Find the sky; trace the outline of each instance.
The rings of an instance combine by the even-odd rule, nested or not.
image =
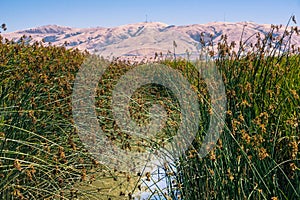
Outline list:
[[[217,0],[153,0],[81,0],[1,0],[0,5],[0,23],[6,23],[7,27],[7,32],[40,26],[54,24],[64,26],[83,28],[94,27],[112,27],[127,24],[147,21],[157,22],[161,22],[172,25],[204,24],[210,22],[239,22],[250,21],[263,24],[286,24],[291,15],[296,15],[300,24],[300,0]]]

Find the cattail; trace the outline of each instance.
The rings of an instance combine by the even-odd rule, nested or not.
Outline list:
[[[86,179],[86,170],[84,167],[82,170],[81,177],[81,181],[85,181]]]
[[[95,175],[91,175],[90,177],[89,184],[92,184],[96,179],[95,180]]]
[[[211,150],[209,154],[209,156],[210,160],[215,161],[216,160],[216,156],[214,150]]]
[[[145,177],[146,175],[146,181],[150,181],[150,176],[151,176],[150,172],[146,172]]]
[[[127,178],[127,182],[129,182],[131,178],[132,177],[128,174],[126,178]]]
[[[23,200],[24,198],[23,194],[19,191],[21,190],[15,189],[13,192],[13,196],[17,197],[19,199]]]
[[[77,150],[76,145],[73,140],[72,137],[69,137],[68,140],[68,142],[71,147],[75,152],[76,148]]]
[[[258,149],[258,157],[261,161],[262,160],[269,156],[269,155],[266,150],[266,149],[262,147]]]
[[[18,159],[15,159],[14,162],[14,167],[19,171],[21,171],[22,170],[20,162]]]
[[[296,24],[297,24],[295,15],[292,16],[292,21]]]
[[[66,160],[65,151],[64,153],[64,148],[60,146],[58,149],[58,156],[59,158],[64,160],[65,158]]]

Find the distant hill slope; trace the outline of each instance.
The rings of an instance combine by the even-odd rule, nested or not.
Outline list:
[[[67,42],[67,48],[78,48],[81,50],[85,50],[105,56],[153,56],[155,52],[166,54],[169,51],[173,53],[173,41],[177,43],[176,54],[185,54],[187,50],[192,53],[196,53],[199,46],[200,36],[207,38],[211,35],[213,39],[212,43],[217,44],[223,34],[227,34],[229,44],[232,40],[236,42],[240,41],[242,35],[243,42],[251,36],[253,36],[248,42],[255,43],[256,39],[255,34],[259,33],[262,37],[271,30],[271,24],[258,24],[250,22],[228,23],[230,22],[219,22],[181,26],[168,25],[160,22],[152,22],[150,23],[140,23],[124,25],[116,27],[108,28],[99,27],[93,28],[75,28],[52,25],[43,26],[9,33],[2,33],[2,36],[9,39],[17,40],[24,35],[32,37],[32,41],[41,41],[50,42],[54,45],[63,45]],[[299,46],[300,42],[300,37],[295,34],[292,38],[291,42]],[[273,33],[275,37],[283,34],[285,27],[283,27]]]

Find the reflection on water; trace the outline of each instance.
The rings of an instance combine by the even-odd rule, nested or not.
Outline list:
[[[147,172],[144,174],[146,174],[141,180],[142,184],[141,185],[142,190],[134,193],[134,199],[139,200],[160,200],[177,199],[177,195],[178,197],[180,193],[180,191],[171,187],[176,183],[174,176],[176,172],[176,170],[174,166],[169,164],[167,166],[165,163],[163,167],[160,163],[157,167],[152,169],[151,173],[147,177]],[[173,198],[170,197],[172,196]]]

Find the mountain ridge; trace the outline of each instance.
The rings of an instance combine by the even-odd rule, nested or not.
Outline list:
[[[222,35],[226,34],[228,38],[228,42],[239,42],[241,38],[244,41],[249,38],[249,43],[255,43],[256,38],[254,36],[257,34],[266,35],[271,30],[272,24],[259,24],[252,22],[212,22],[204,24],[177,25],[170,25],[160,22],[141,22],[112,27],[71,28],[73,27],[54,25],[46,25],[8,33],[1,33],[2,37],[16,41],[24,35],[27,37],[31,36],[31,42],[36,41],[40,41],[49,42],[54,45],[64,45],[68,48],[76,48],[98,54],[104,56],[153,56],[154,52],[165,54],[172,52],[179,55],[184,54],[188,51],[194,53],[198,51],[200,43],[200,38],[210,42],[216,45],[220,40]],[[286,27],[282,27],[273,32],[274,37],[278,37],[284,33]],[[300,45],[300,39],[299,35],[294,35],[291,39],[292,44]],[[174,40],[176,43],[175,53],[173,44]],[[211,35],[212,39],[209,39]]]

